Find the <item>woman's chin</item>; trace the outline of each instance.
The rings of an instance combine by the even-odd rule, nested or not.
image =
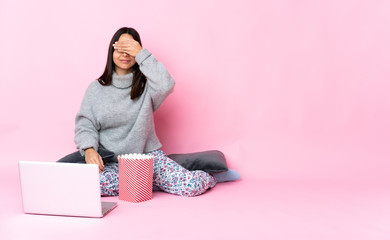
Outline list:
[[[118,67],[116,67],[115,72],[120,76],[128,74],[132,72],[132,69],[130,68],[126,68],[126,69]]]

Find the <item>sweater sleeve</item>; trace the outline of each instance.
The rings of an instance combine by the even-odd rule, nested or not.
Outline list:
[[[146,76],[147,80],[147,85],[149,89],[153,103],[153,110],[155,111],[159,108],[162,103],[173,90],[175,83],[173,78],[168,72],[162,63],[157,60],[147,49],[142,49],[137,55],[135,59],[139,66],[142,73]]]
[[[81,105],[80,110],[76,115],[75,122],[75,135],[74,140],[78,149],[79,149],[82,156],[86,155],[85,154],[84,149],[92,147],[97,151],[98,149],[98,141],[99,137],[98,130],[99,130],[96,118],[93,112],[93,106],[94,98],[95,94],[93,94],[92,83],[87,90],[85,94]]]

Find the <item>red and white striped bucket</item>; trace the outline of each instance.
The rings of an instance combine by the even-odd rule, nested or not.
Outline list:
[[[153,157],[148,155],[142,154],[126,154],[118,156],[119,176],[119,199],[122,200],[135,203],[150,200],[152,197],[153,175]]]

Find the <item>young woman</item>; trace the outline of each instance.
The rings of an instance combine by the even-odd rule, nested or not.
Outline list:
[[[114,161],[104,162],[98,150],[105,149],[115,153],[115,155],[134,153],[143,153],[152,155],[154,159],[154,166],[153,185],[166,192],[184,196],[195,196],[203,193],[208,189],[214,187],[216,183],[215,177],[203,171],[188,171],[172,160],[160,149],[162,146],[155,131],[153,114],[172,91],[174,86],[174,80],[164,67],[147,49],[143,48],[139,34],[134,28],[121,28],[115,33],[110,42],[106,66],[103,74],[97,81],[93,81],[87,89],[75,121],[75,142],[80,151],[79,156],[85,156],[85,162],[89,164],[98,164],[101,172],[100,176],[101,194],[110,196],[118,195],[118,163]]]

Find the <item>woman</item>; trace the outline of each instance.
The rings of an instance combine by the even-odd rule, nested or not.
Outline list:
[[[104,162],[98,151],[103,148],[113,152],[117,155],[132,153],[143,153],[152,155],[154,159],[154,167],[153,184],[165,192],[185,196],[195,196],[203,193],[208,189],[214,187],[216,183],[215,177],[203,171],[188,171],[166,156],[164,152],[159,150],[162,146],[155,132],[153,113],[157,110],[166,98],[173,91],[174,81],[163,65],[146,49],[142,47],[141,39],[137,31],[131,28],[121,28],[115,33],[110,42],[106,66],[103,74],[98,80],[91,83],[86,92],[82,102],[80,110],[76,116],[75,141],[81,155],[85,157],[85,163],[99,165],[100,172],[101,194],[110,196],[118,195],[118,163],[114,161]]]

